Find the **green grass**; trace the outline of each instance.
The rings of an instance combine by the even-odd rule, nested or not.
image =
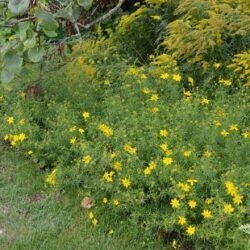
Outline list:
[[[0,237],[0,250],[11,249],[143,249],[163,249],[159,242],[143,242],[143,235],[136,235],[126,226],[118,228],[92,227],[87,220],[86,212],[80,206],[80,197],[71,197],[47,190],[44,186],[43,173],[33,165],[19,156],[15,153],[0,149],[0,228],[1,232]],[[111,237],[109,232],[112,228],[114,232]]]

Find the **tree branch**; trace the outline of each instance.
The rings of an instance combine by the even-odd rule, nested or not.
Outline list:
[[[23,22],[36,19],[36,18],[35,16],[31,16],[29,17],[18,19],[12,22],[1,25],[0,24],[0,28],[11,28],[15,26],[17,24],[21,22]]]
[[[108,12],[102,16],[93,21],[88,24],[84,25],[85,24],[78,23],[78,26],[84,28],[84,29],[88,29],[96,24],[105,20],[110,17],[119,10],[122,5],[125,1],[126,0],[119,0],[116,6]]]

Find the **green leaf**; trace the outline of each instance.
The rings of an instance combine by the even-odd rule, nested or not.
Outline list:
[[[9,0],[9,2],[8,7],[11,12],[16,15],[21,15],[25,13],[29,7],[29,5],[30,1],[28,0]]]
[[[31,61],[35,63],[40,62],[42,59],[44,55],[45,51],[43,47],[36,47],[29,49],[28,54],[28,56],[30,60]]]
[[[4,55],[3,60],[3,62],[6,69],[12,72],[16,72],[22,65],[23,58],[22,60],[21,56],[20,58],[17,53],[13,51],[9,51]]]
[[[39,9],[36,13],[38,20],[41,24],[42,28],[48,31],[55,31],[59,26],[58,22],[55,19],[52,14],[46,11]]]
[[[9,83],[14,77],[14,72],[9,71],[8,69],[4,68],[1,72],[1,79],[2,83]]]
[[[72,7],[68,7],[68,8],[59,9],[55,15],[56,17],[60,17],[66,19],[70,19],[73,15],[73,11]]]
[[[57,37],[57,32],[44,29],[43,28],[43,32],[49,37]]]
[[[28,22],[22,22],[18,24],[19,32],[20,36],[20,40],[23,41],[26,39],[26,33],[30,25],[30,23]]]
[[[36,37],[34,36],[30,38],[25,41],[24,40],[24,45],[25,47],[30,49],[31,48],[35,47],[36,43]]]
[[[1,48],[0,46],[0,52],[3,56],[8,50],[9,52],[10,46],[10,42],[5,42],[2,46]]]
[[[92,7],[93,1],[94,0],[77,0],[78,4],[81,6],[87,11]]]

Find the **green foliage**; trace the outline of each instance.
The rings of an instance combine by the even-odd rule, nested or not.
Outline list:
[[[57,50],[58,46],[64,46],[66,42],[70,42],[72,40],[78,40],[81,36],[83,28],[83,20],[87,19],[91,16],[94,19],[100,16],[99,5],[93,5],[93,0],[75,1],[68,0],[55,2],[47,1],[32,2],[25,0],[9,0],[8,6],[5,0],[0,6],[0,11],[1,17],[0,26],[1,30],[0,35],[1,46],[0,55],[0,62],[1,80],[3,83],[7,83],[13,80],[14,76],[18,74],[24,63],[37,63],[43,61],[45,56],[49,57],[48,54],[54,54]],[[13,53],[18,56],[18,61],[15,65],[19,65],[13,70],[8,68],[9,64],[4,58],[7,52]],[[90,13],[94,7],[96,8],[93,14]],[[24,17],[22,16],[28,14]]]
[[[84,9],[88,11],[91,7],[93,3],[93,0],[77,0],[78,4],[83,7],[84,7]]]
[[[10,0],[8,6],[9,10],[15,15],[23,15],[27,10],[29,6],[30,2],[29,0]]]
[[[246,222],[245,218],[247,201],[248,175],[242,176],[242,172],[246,173],[249,162],[247,157],[249,142],[248,97],[244,89],[229,95],[233,88],[222,83],[212,97],[195,87],[196,82],[189,79],[190,83],[186,86],[186,79],[190,76],[181,74],[176,66],[165,71],[157,65],[138,67],[127,64],[117,53],[109,39],[94,42],[88,41],[82,49],[74,48],[76,58],[57,73],[51,72],[42,84],[44,90],[38,96],[26,89],[27,83],[11,93],[3,93],[1,100],[1,121],[2,127],[0,136],[13,150],[17,150],[48,173],[45,179],[46,185],[51,185],[58,190],[90,197],[94,201],[89,216],[90,223],[98,227],[114,221],[121,226],[126,219],[133,228],[144,233],[149,239],[153,237],[164,238],[168,245],[175,244],[180,247],[191,246],[196,249],[208,248],[232,249],[245,248],[248,238],[237,229]]]
[[[249,128],[249,92],[247,88],[249,79],[248,24],[249,10],[243,1],[161,1],[147,0],[146,5],[138,6],[133,13],[123,14],[116,25],[98,26],[95,34],[99,39],[87,38],[80,44],[76,43],[71,47],[72,53],[61,67],[51,64],[47,76],[37,84],[33,84],[31,78],[25,77],[19,81],[19,87],[9,93],[1,87],[0,103],[1,121],[4,125],[0,132],[0,136],[7,147],[20,152],[46,172],[45,184],[57,190],[89,197],[92,201],[88,216],[90,224],[98,227],[114,220],[118,226],[128,221],[135,230],[142,231],[149,239],[156,237],[165,240],[169,247],[197,249],[243,249],[247,244],[247,237],[238,228],[246,223],[247,190],[249,186],[249,174],[247,170],[249,163],[248,153],[250,133]],[[18,38],[19,45],[35,63],[45,54],[39,44],[40,39],[34,31],[35,24],[22,24],[14,38],[2,47],[3,59],[6,65],[3,78],[13,77],[8,73],[19,69],[23,56],[13,49]],[[57,31],[58,23],[55,15],[43,11],[38,13],[43,39]],[[66,11],[57,15],[67,15]]]
[[[183,72],[190,74],[195,71],[199,78],[208,71],[209,66],[223,61],[224,67],[232,63],[233,57],[238,54],[245,53],[249,48],[249,4],[242,1],[225,1],[221,0],[211,1],[192,1],[188,0],[176,1],[160,1],[148,0],[143,5],[137,4],[132,12],[121,13],[120,18],[112,20],[103,25],[101,33],[99,27],[94,31],[107,37],[115,43],[119,53],[125,55],[127,59],[140,64],[147,63],[149,54],[155,55],[159,65],[164,67],[165,61],[162,66],[159,63],[165,55],[169,56],[179,64]],[[20,58],[22,62],[31,62],[36,63],[42,61],[47,53],[59,48],[55,44],[60,46],[71,39],[79,39],[83,28],[82,20],[87,19],[94,7],[98,9],[92,1],[65,1],[59,2],[53,7],[45,1],[45,5],[31,6],[26,10],[30,15],[30,20],[8,15],[6,6],[1,7],[7,23],[11,26],[11,34],[1,33],[3,44],[1,51],[2,58],[9,51],[14,51]],[[2,80],[11,80],[20,69],[10,72],[2,59]],[[21,6],[26,1],[19,1]],[[96,18],[100,15],[97,10]],[[203,80],[208,76],[204,75]]]
[[[1,234],[0,241],[1,249],[65,249],[72,248],[76,249],[80,246],[85,249],[95,250],[100,248],[113,250],[118,249],[139,249],[143,243],[147,240],[142,233],[136,232],[137,237],[134,237],[135,231],[130,229],[128,223],[124,223],[121,227],[115,228],[115,221],[108,227],[104,225],[93,230],[89,226],[88,220],[86,220],[86,212],[79,205],[82,199],[81,195],[73,194],[66,196],[54,191],[49,192],[44,185],[43,175],[37,168],[35,164],[30,162],[19,154],[5,150],[0,146],[0,160],[1,164],[0,187],[1,196],[0,225]],[[165,249],[159,242],[151,241],[145,249]]]
[[[54,18],[52,14],[44,10],[39,10],[36,12],[36,16],[38,20],[38,24],[40,24],[43,31],[48,37],[56,37],[57,35],[56,29],[60,26],[59,25],[55,18]]]

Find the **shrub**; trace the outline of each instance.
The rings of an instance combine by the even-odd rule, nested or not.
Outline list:
[[[46,183],[68,192],[78,192],[92,198],[94,205],[91,209],[90,222],[96,225],[109,219],[118,223],[128,219],[132,226],[144,231],[147,236],[157,235],[166,239],[168,243],[196,248],[214,248],[233,249],[245,244],[246,240],[241,234],[242,242],[235,241],[239,234],[237,227],[245,223],[248,176],[241,174],[246,172],[249,163],[247,157],[249,142],[249,132],[247,114],[248,107],[246,93],[242,90],[230,96],[227,95],[227,87],[222,85],[217,91],[213,99],[195,88],[191,91],[184,88],[184,78],[177,71],[156,75],[155,66],[139,68],[120,65],[109,72],[109,79],[102,74],[98,81],[93,79],[86,73],[80,71],[73,79],[70,73],[77,67],[75,61],[57,74],[50,74],[44,84],[44,96],[40,98],[26,97],[18,91],[4,94],[1,100],[2,124],[1,137],[41,167],[48,169]],[[97,63],[89,67],[95,67],[97,76],[99,67]],[[25,133],[27,139],[21,139],[20,133]],[[78,67],[82,67],[78,57]],[[105,85],[105,80],[113,79]],[[25,118],[25,124],[19,123]]]
[[[249,178],[247,170],[249,164],[248,153],[250,133],[249,128],[249,94],[247,89],[241,86],[246,82],[248,74],[248,55],[244,50],[243,42],[236,50],[235,44],[223,39],[229,36],[229,40],[241,35],[245,37],[246,33],[232,35],[234,23],[238,20],[245,20],[247,13],[239,8],[233,9],[233,1],[215,1],[211,2],[203,1],[160,1],[160,5],[151,0],[130,15],[123,17],[115,31],[106,30],[99,27],[98,34],[108,32],[109,36],[94,40],[86,39],[83,46],[76,44],[67,64],[58,70],[50,67],[50,72],[40,84],[43,90],[40,95],[30,95],[27,91],[28,79],[24,78],[18,87],[11,91],[5,89],[1,85],[0,104],[0,120],[3,125],[0,132],[3,144],[22,153],[47,173],[45,184],[68,194],[76,193],[91,200],[91,208],[86,215],[94,226],[107,222],[120,225],[127,219],[135,229],[144,233],[149,240],[155,237],[165,240],[170,247],[177,248],[204,249],[243,249],[247,243],[247,237],[238,228],[246,223],[247,190],[249,186]],[[211,52],[209,43],[205,43],[201,53],[191,47],[187,58],[183,58],[182,48],[173,47],[164,52],[153,46],[158,53],[148,56],[150,50],[148,46],[141,48],[141,54],[149,61],[142,65],[130,64],[135,55],[126,47],[122,50],[117,42],[125,36],[137,46],[143,38],[149,23],[159,21],[156,14],[166,12],[165,6],[171,14],[174,9],[180,19],[170,23],[168,27],[171,34],[171,26],[183,24],[185,32],[176,34],[177,41],[186,46],[178,35],[193,46],[194,30],[204,23],[208,25],[198,31],[203,34],[207,28],[218,49]],[[219,5],[218,14],[222,15],[226,7],[227,14],[238,17],[230,23],[223,23],[213,34],[214,24],[215,4]],[[233,47],[233,53],[227,57],[223,46],[220,40]],[[135,36],[139,24],[143,24],[143,36]],[[155,33],[151,30],[149,36],[154,41]],[[166,41],[173,39],[171,35],[165,37]],[[199,60],[189,61],[200,56]],[[126,50],[130,56],[124,56]],[[187,13],[191,15],[189,21]]]

